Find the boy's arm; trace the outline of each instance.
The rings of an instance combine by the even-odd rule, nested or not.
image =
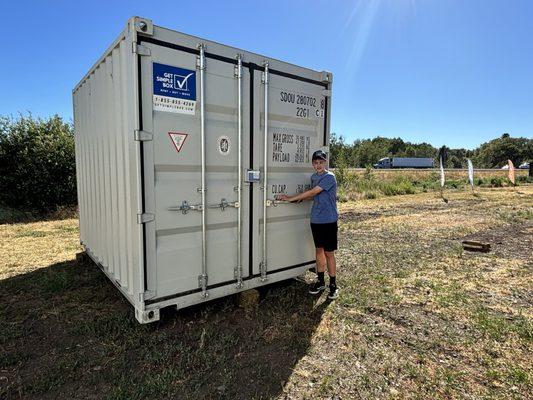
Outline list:
[[[324,190],[319,186],[317,186],[309,190],[293,196],[281,195],[277,196],[277,199],[292,202],[296,202],[310,199],[322,192]]]

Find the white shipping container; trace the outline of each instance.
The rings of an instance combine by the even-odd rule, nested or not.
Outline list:
[[[159,309],[169,306],[184,307],[300,275],[315,264],[313,243],[309,226],[310,202],[297,204],[275,201],[276,194],[291,194],[310,188],[311,154],[318,149],[327,150],[329,138],[332,75],[297,66],[153,25],[149,19],[134,17],[129,20],[125,29],[73,90],[75,138],[80,227],[80,239],[88,254],[133,305],[138,321],[144,323],[159,320]]]

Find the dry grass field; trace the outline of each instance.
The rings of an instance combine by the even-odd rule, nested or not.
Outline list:
[[[440,191],[441,187],[439,170],[433,169],[336,169],[335,173],[339,187],[338,198],[340,202],[353,201],[364,199],[375,199],[380,197]],[[474,190],[478,188],[515,187],[508,178],[508,170],[490,170],[476,170],[474,174]],[[444,190],[466,190],[470,188],[470,184],[468,180],[468,174],[467,170],[451,169],[444,172],[446,176]],[[517,185],[533,183],[533,179],[528,177],[528,170],[516,170],[515,176]]]
[[[233,297],[179,311],[165,310],[159,323],[143,326],[136,323],[130,306],[94,265],[74,261],[78,247],[77,221],[73,219],[0,226],[0,399],[428,399],[530,399],[533,388],[533,185],[514,188],[479,189],[477,197],[465,191],[446,192],[447,204],[433,192],[341,203],[339,270],[340,298],[333,302],[308,295],[306,284],[295,280],[264,288],[257,308],[241,309]],[[466,253],[459,244],[464,238],[491,243],[490,253]]]
[[[377,179],[382,180],[393,180],[398,174],[411,180],[422,180],[427,179],[433,175],[439,176],[440,171],[437,169],[373,169],[371,170]],[[499,169],[477,169],[474,174],[475,178],[484,178],[497,177],[506,178],[508,175],[508,171]],[[467,170],[461,169],[446,169],[445,172],[446,178],[454,180],[462,179],[466,182],[468,178],[468,174]],[[366,169],[362,168],[347,168],[348,171],[361,177],[364,176]],[[515,175],[516,177],[528,175],[528,170],[515,169]]]

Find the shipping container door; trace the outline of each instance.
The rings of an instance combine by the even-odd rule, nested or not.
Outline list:
[[[156,220],[145,224],[146,279],[148,290],[152,291],[157,299],[199,292],[199,277],[202,272],[202,212],[194,209],[179,211],[175,208],[185,205],[198,206],[201,202],[201,120],[200,107],[201,91],[200,72],[197,68],[198,49],[143,42],[150,50],[150,56],[141,57],[141,74],[143,130],[153,133],[153,140],[143,142],[144,188],[145,213],[154,213]],[[235,75],[235,65],[232,60],[221,61],[207,55],[206,59],[205,80],[205,115],[206,193],[206,241],[208,285],[234,284],[237,261],[237,207],[219,207],[223,202],[232,203],[237,200],[238,170],[238,80]],[[243,186],[242,201],[243,222],[242,227],[242,254],[244,277],[248,276],[249,234],[245,216],[249,213],[249,186]],[[243,111],[243,127],[249,127],[249,75],[246,69],[242,77]],[[249,129],[243,131],[243,161],[249,161]]]
[[[320,82],[314,83],[269,70],[268,79],[268,147],[267,151],[268,167],[268,177],[267,198],[273,200],[279,194],[290,195],[310,189],[310,177],[313,172],[311,161],[312,153],[316,150],[325,148],[328,138],[326,134],[327,102],[325,85]],[[267,207],[266,259],[268,273],[314,264],[315,254],[310,228],[310,216],[311,202],[307,201],[300,204],[273,204]],[[254,104],[255,128],[254,140],[258,143],[254,147],[254,162],[258,168],[263,168],[264,149],[265,105],[265,94],[264,75],[262,71],[255,76],[256,95]],[[263,194],[260,186],[254,188],[253,234],[254,274],[260,273],[260,267],[263,257]]]

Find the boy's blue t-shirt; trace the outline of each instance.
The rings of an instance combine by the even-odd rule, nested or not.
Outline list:
[[[335,176],[332,172],[328,171],[323,172],[325,173],[319,174],[315,172],[311,177],[311,188],[318,186],[324,190],[314,197],[311,213],[311,223],[321,224],[324,223],[332,223],[338,221],[338,215],[336,203],[336,194],[337,186]]]

